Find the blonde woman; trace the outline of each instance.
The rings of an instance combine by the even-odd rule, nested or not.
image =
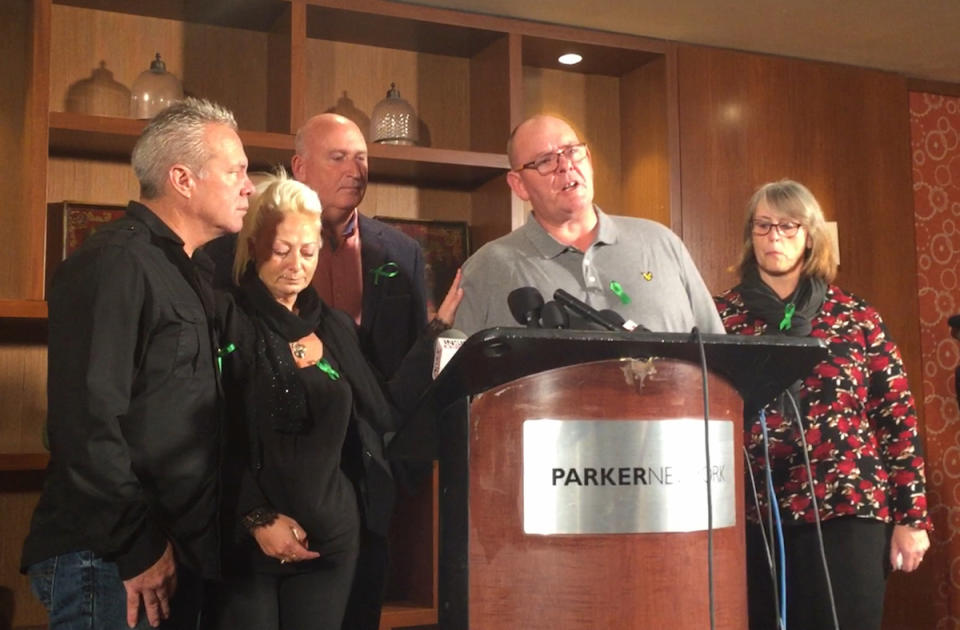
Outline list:
[[[383,456],[384,434],[397,430],[402,416],[391,400],[410,399],[379,380],[362,355],[352,318],[326,306],[310,285],[321,246],[321,204],[312,189],[281,174],[261,180],[238,238],[234,275],[238,286],[234,294],[221,300],[220,315],[223,326],[221,357],[230,418],[224,478],[228,549],[224,564],[226,580],[218,595],[219,628],[339,630],[353,578],[361,528],[385,536],[393,504],[394,488],[390,467]],[[461,296],[456,279],[437,316],[407,357],[402,387],[422,391],[430,381],[433,338],[452,321]]]

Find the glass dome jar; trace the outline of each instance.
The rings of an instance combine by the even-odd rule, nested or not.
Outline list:
[[[376,143],[402,145],[417,145],[419,140],[418,122],[415,112],[411,105],[401,97],[395,83],[392,83],[385,98],[376,105],[371,115],[370,134],[372,141]]]
[[[139,75],[131,87],[130,110],[131,117],[139,119],[149,119],[173,102],[183,98],[183,92],[180,80],[172,74],[166,71],[166,64],[162,61],[160,53],[156,53],[156,58],[150,63],[150,68]]]

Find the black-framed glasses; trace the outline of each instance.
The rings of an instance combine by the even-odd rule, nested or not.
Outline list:
[[[792,238],[797,234],[802,224],[795,221],[785,221],[776,223],[765,220],[755,220],[752,220],[752,231],[754,235],[761,236],[765,236],[769,234],[772,229],[776,229],[779,234],[785,238]]]
[[[581,162],[586,156],[587,152],[587,147],[586,143],[579,143],[565,146],[560,148],[555,151],[541,155],[534,160],[524,164],[514,170],[519,171],[529,169],[535,170],[541,175],[549,175],[553,173],[558,169],[561,155],[573,163]]]

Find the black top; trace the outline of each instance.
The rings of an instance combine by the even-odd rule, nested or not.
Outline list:
[[[254,273],[248,273],[240,289],[231,295],[223,294],[219,309],[224,326],[224,347],[232,343],[234,350],[224,357],[224,377],[231,408],[224,482],[226,528],[235,547],[226,555],[235,571],[254,570],[277,573],[310,570],[310,562],[282,565],[262,554],[253,538],[238,525],[240,518],[256,507],[269,506],[297,520],[309,536],[311,550],[327,553],[356,545],[360,525],[385,535],[395,493],[390,468],[383,457],[384,438],[399,428],[399,411],[389,403],[382,384],[362,355],[352,320],[346,314],[326,306],[309,287],[299,295],[295,314],[276,302]],[[287,345],[313,331],[324,344],[324,358],[341,377],[337,380],[317,367],[297,368]],[[415,361],[423,390],[429,381],[430,361]]]
[[[361,238],[361,260],[363,284],[361,323],[358,332],[360,346],[370,364],[385,378],[394,379],[406,373],[403,365],[406,356],[416,344],[420,333],[427,323],[425,269],[423,252],[415,240],[386,223],[369,218],[357,212]],[[232,268],[236,245],[236,235],[227,235],[208,244],[204,248],[216,263],[214,287],[226,289],[233,287]],[[390,262],[397,264],[398,275],[388,277],[375,273],[376,269]],[[414,383],[399,392],[413,391]]]
[[[117,563],[123,580],[138,575],[157,561],[170,538],[175,545],[178,561],[209,577],[219,573],[216,513],[221,397],[214,361],[213,298],[206,275],[212,270],[209,260],[199,251],[192,262],[184,253],[182,240],[144,205],[130,202],[125,218],[101,227],[57,269],[49,294],[48,427],[51,450],[47,479],[23,549],[22,568],[55,555],[86,549]]]

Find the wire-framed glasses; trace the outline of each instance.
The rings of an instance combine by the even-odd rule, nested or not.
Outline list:
[[[514,170],[518,171],[528,169],[536,170],[540,175],[548,175],[553,173],[558,169],[561,155],[572,163],[578,163],[585,158],[587,151],[587,147],[586,143],[578,143],[564,146],[555,151],[541,155],[534,160],[524,164]]]

